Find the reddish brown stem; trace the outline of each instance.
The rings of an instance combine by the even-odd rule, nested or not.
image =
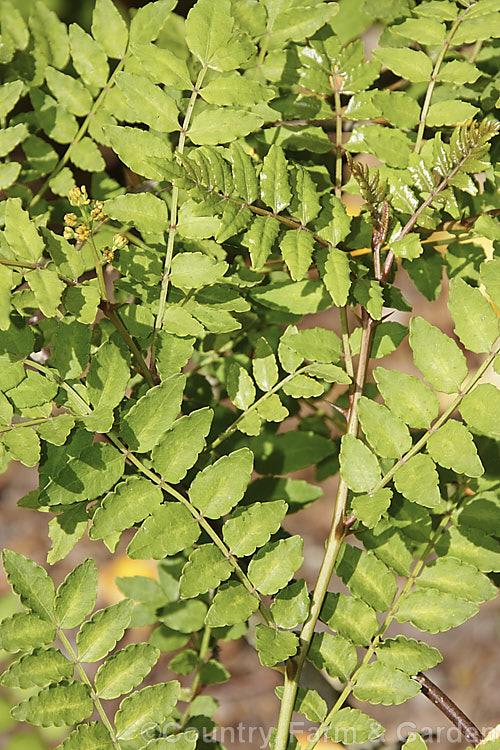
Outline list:
[[[483,735],[475,725],[447,695],[424,674],[420,673],[414,678],[421,684],[421,691],[460,731],[468,742],[475,748],[483,739]]]

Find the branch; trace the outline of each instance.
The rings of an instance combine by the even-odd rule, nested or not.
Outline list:
[[[475,748],[483,739],[483,735],[475,725],[455,703],[436,685],[424,674],[420,673],[414,678],[421,686],[421,691],[460,731],[471,745]]]

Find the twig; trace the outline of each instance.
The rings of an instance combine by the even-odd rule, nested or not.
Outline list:
[[[420,672],[414,679],[420,683],[422,692],[460,731],[468,742],[474,747],[478,745],[483,739],[483,735],[475,725],[457,705],[436,685],[426,676]]]

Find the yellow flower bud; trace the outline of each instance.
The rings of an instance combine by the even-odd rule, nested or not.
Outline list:
[[[75,235],[74,231],[71,227],[67,226],[64,229],[63,234],[63,238],[67,240],[69,240],[73,239]]]
[[[119,233],[118,233],[114,235],[113,240],[113,249],[120,249],[126,246],[129,242],[127,238]]]
[[[78,220],[76,214],[74,213],[66,213],[64,216],[64,220],[65,224],[69,227],[73,227],[76,226]]]

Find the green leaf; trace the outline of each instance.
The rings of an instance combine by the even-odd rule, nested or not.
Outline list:
[[[132,527],[157,511],[163,499],[161,489],[142,477],[130,476],[116,486],[113,492],[107,495],[93,517],[92,525],[89,534],[92,539],[113,539],[112,546],[115,550],[122,531]]]
[[[71,287],[67,288],[63,296],[63,304],[66,310],[80,322],[88,325],[94,322],[97,313],[97,309],[100,302],[100,294],[98,288],[90,285],[83,285],[79,287]]]
[[[329,203],[322,213],[320,219],[328,223],[319,231],[319,235],[329,242],[333,248],[339,243],[346,238],[349,233],[351,222],[351,217],[347,215],[345,207],[337,196],[330,196]]]
[[[4,118],[14,107],[22,94],[23,88],[23,82],[19,80],[3,83],[0,87],[0,117]]]
[[[484,572],[500,572],[500,543],[492,537],[485,535],[483,530],[469,528],[464,529],[452,527],[443,534],[436,544],[436,551],[441,555],[448,555],[466,562]]]
[[[79,540],[81,539],[88,527],[88,518],[86,509],[84,505],[78,505],[61,513],[53,518],[48,525],[49,537],[52,542],[52,546],[50,550],[47,554],[47,562],[51,565],[67,556]],[[63,440],[58,444],[62,445],[65,441]]]
[[[458,473],[476,477],[484,474],[484,468],[477,454],[477,450],[470,433],[462,423],[455,420],[449,420],[428,438],[427,449],[432,458],[443,467],[449,468]]]
[[[175,0],[157,0],[139,8],[137,10],[131,21],[130,28],[130,43],[135,42],[140,43],[154,41],[160,34],[171,12],[176,4]]]
[[[420,685],[405,673],[397,669],[388,666],[378,661],[374,663],[363,665],[358,672],[356,684],[353,691],[354,696],[360,701],[368,701],[373,704],[398,705],[420,693]]]
[[[431,58],[421,51],[417,51],[407,48],[385,48],[381,49],[375,49],[373,55],[394,73],[398,76],[406,79],[414,83],[429,81],[432,74],[432,63]]]
[[[215,463],[207,467],[194,478],[189,490],[189,496],[192,504],[208,518],[218,518],[228,513],[241,499],[248,485],[253,467],[253,455],[248,448],[243,448],[219,459]]]
[[[485,353],[490,351],[499,335],[499,323],[498,318],[493,308],[478,288],[470,287],[461,277],[456,277],[450,280],[448,307],[455,323],[454,330],[464,346],[471,351],[478,353]]]
[[[357,492],[369,491],[380,480],[381,476],[380,468],[376,457],[362,441],[349,434],[342,436],[341,444],[340,459],[341,474],[343,479],[351,490]]]
[[[95,708],[87,688],[83,683],[76,681],[63,681],[44,688],[41,692],[18,705],[12,711],[13,717],[18,721],[25,721],[38,726],[58,726],[65,725],[69,726],[82,721],[90,716]]]
[[[126,24],[117,8],[111,0],[96,0],[92,18],[92,33],[95,39],[110,58],[120,59],[124,54],[127,46],[128,36],[128,32]]]
[[[424,740],[419,734],[413,732],[409,734],[407,739],[403,746],[404,750],[427,750],[427,746]]]
[[[63,378],[78,378],[87,367],[90,357],[91,330],[77,321],[66,318],[63,318],[55,331],[52,341],[52,346],[50,364],[55,367]]]
[[[358,709],[346,707],[337,712],[333,717],[330,723],[330,727],[327,732],[327,737],[336,743],[343,743],[347,745],[365,743],[369,741],[373,742],[384,732],[384,728],[374,719],[363,713]]]
[[[268,543],[253,556],[248,568],[248,577],[255,588],[262,594],[273,594],[284,587],[290,580],[301,565],[303,561],[302,551],[304,542],[300,536],[296,535],[283,540]]]
[[[364,433],[373,450],[380,456],[391,458],[399,458],[411,448],[412,442],[408,429],[399,417],[382,405],[363,396],[358,402],[359,418]]]
[[[263,119],[260,115],[231,107],[212,108],[208,107],[194,116],[187,135],[195,145],[214,145],[230,142],[247,135],[256,130],[263,124]]]
[[[41,492],[41,499],[48,505],[69,504],[85,500],[90,501],[103,494],[113,486],[123,474],[124,456],[112,446],[102,443],[95,443],[85,450],[77,457],[71,457],[48,482]]]
[[[89,137],[83,137],[79,142],[75,144],[71,152],[71,160],[74,165],[79,168],[86,171],[94,171],[99,172],[104,170],[106,165],[99,149],[95,142]]]
[[[244,622],[258,609],[259,601],[257,597],[249,593],[242,584],[236,581],[229,581],[221,586],[216,594],[208,611],[205,622],[211,627],[220,627],[233,625],[239,623]]]
[[[291,277],[295,281],[301,280],[306,275],[311,263],[314,246],[314,240],[312,234],[305,231],[296,230],[294,231],[288,231],[284,236],[280,246],[283,258],[290,272]]]
[[[298,687],[294,708],[294,712],[300,713],[306,716],[311,721],[317,723],[323,721],[327,713],[327,704],[316,690]],[[282,700],[284,690],[283,686],[277,686],[275,691],[279,699]]]
[[[410,324],[410,345],[413,351],[414,362],[424,377],[434,388],[445,393],[454,393],[460,391],[460,386],[467,375],[467,363],[465,357],[454,341],[439,330],[420,317],[414,317]]]
[[[98,670],[95,677],[95,688],[98,695],[101,699],[114,699],[125,693],[129,692],[140,683],[151,670],[156,663],[160,655],[160,651],[146,642],[138,644],[131,644],[111,655]]]
[[[11,663],[9,667],[2,675],[1,682],[5,687],[13,688],[17,687],[26,689],[37,686],[42,687],[52,682],[72,678],[74,670],[74,664],[64,657],[58,649],[52,648],[36,648],[33,652],[23,656],[17,661]]]
[[[408,540],[399,529],[395,528],[388,520],[383,520],[377,524],[373,531],[365,530],[360,530],[359,537],[363,543],[366,549],[373,551],[374,554],[391,568],[399,575],[406,577],[410,575],[413,563],[413,555],[410,549],[410,544]]]
[[[134,606],[132,600],[123,600],[118,603],[95,612],[89,620],[83,623],[77,635],[76,642],[78,650],[79,660],[83,662],[95,662],[105,657],[122,637],[129,624]]]
[[[286,502],[280,500],[262,503],[258,502],[245,507],[235,509],[225,523],[222,530],[223,538],[233,555],[237,557],[243,557],[253,554],[256,548],[261,547],[269,541],[270,536],[278,530],[287,510]]]
[[[304,579],[293,582],[278,592],[271,607],[271,613],[274,621],[279,627],[286,628],[291,628],[305,621],[309,613],[310,602],[309,595],[306,583]]]
[[[494,584],[474,567],[453,557],[447,557],[438,559],[426,566],[416,581],[417,587],[436,589],[478,604],[495,598],[497,593]]]
[[[427,454],[418,454],[413,456],[397,470],[394,476],[394,483],[398,492],[411,501],[430,508],[437,506],[441,500],[439,489],[439,479],[434,462]]]
[[[238,72],[234,72],[227,75],[218,77],[213,79],[200,90],[200,95],[204,100],[210,104],[223,105],[229,106],[234,105],[247,107],[268,100],[272,97],[272,89],[268,89],[261,83],[242,76]]]
[[[194,465],[199,454],[205,446],[207,437],[212,423],[213,413],[211,409],[205,407],[175,421],[173,425],[163,436],[154,448],[152,453],[153,465],[163,479],[174,484],[179,483],[185,476],[188,470]]]
[[[272,145],[268,153],[264,159],[262,169],[260,173],[260,194],[261,198],[266,205],[271,206],[275,213],[282,211],[286,206],[290,205],[291,199],[291,193],[288,176],[288,165],[283,151],[278,145]]]
[[[111,750],[115,747],[109,733],[102,723],[97,721],[79,725],[58,747],[58,750]]]
[[[336,306],[340,307],[345,306],[351,285],[349,260],[346,253],[334,247],[328,248],[328,256],[324,266],[325,272],[323,279],[325,286],[332,298]]]
[[[185,383],[185,376],[177,374],[167,378],[158,386],[152,388],[134,404],[123,420],[120,432],[127,445],[133,450],[143,453],[152,449],[159,441],[162,436],[172,425],[180,410]]]
[[[320,619],[327,624],[329,628],[358,646],[368,646],[378,629],[378,621],[374,610],[360,598],[350,595],[328,592],[320,614]]]
[[[474,83],[482,74],[480,70],[472,64],[461,60],[452,60],[452,61],[445,63],[441,68],[438,74],[437,80],[441,82],[448,82],[457,85],[462,85],[468,83]]]
[[[72,23],[69,27],[69,37],[71,53],[75,69],[86,85],[101,88],[105,86],[109,75],[109,69],[106,55],[101,46],[76,23]]]
[[[130,193],[105,201],[103,211],[110,217],[127,225],[133,225],[142,233],[147,234],[151,233],[160,234],[168,229],[168,215],[166,203],[150,193],[131,194]]]
[[[8,246],[17,260],[27,260],[31,262],[37,262],[41,259],[44,248],[44,243],[37,231],[35,225],[30,219],[28,212],[23,210],[20,198],[8,198],[5,202],[5,226],[4,235]]]
[[[341,342],[339,336],[333,331],[317,327],[309,329],[303,329],[299,331],[292,337],[288,338],[286,342],[288,346],[302,357],[313,362],[328,363],[339,362],[341,354]]]
[[[319,364],[317,365],[309,365],[305,368],[307,373],[317,378],[324,380],[329,383],[349,384],[352,380],[343,369],[331,364]]]
[[[48,7],[42,2],[37,2],[31,5],[31,9],[30,24],[35,32],[35,37],[37,31],[43,35],[41,45],[39,36],[38,40],[38,44],[44,47],[44,52],[49,62],[57,68],[62,69],[66,66],[69,56],[69,48],[68,35],[66,26],[58,17],[54,11]]]
[[[374,609],[382,612],[389,609],[397,592],[397,587],[394,575],[383,562],[377,559],[373,553],[363,551],[348,544],[344,544],[336,565],[337,574],[349,588],[352,594],[359,597]]]
[[[132,52],[139,62],[141,67],[156,84],[163,84],[178,89],[191,89],[192,86],[190,73],[185,61],[168,49],[162,48],[150,43],[146,44],[137,43],[132,45]]]
[[[414,233],[410,233],[400,239],[397,239],[391,242],[391,249],[396,257],[406,259],[410,261],[420,256],[423,252],[423,248],[418,235]]]
[[[299,645],[298,637],[293,633],[285,631],[280,631],[262,624],[256,626],[256,647],[260,662],[264,666],[270,667],[280,662],[283,662],[296,653]]]
[[[275,356],[268,342],[264,337],[260,337],[257,341],[255,348],[254,358],[252,363],[254,379],[259,388],[264,391],[268,391],[278,382],[278,370]]]
[[[230,152],[232,163],[232,169],[236,193],[249,204],[253,203],[256,199],[258,195],[258,182],[256,173],[251,156],[247,153],[239,143],[232,143],[230,147]]]
[[[186,40],[188,48],[203,65],[218,69],[218,60],[224,48],[231,39],[234,21],[231,15],[231,8],[229,0],[199,0],[188,14],[186,22]]]
[[[47,67],[45,74],[46,78],[46,82],[51,92],[54,96],[68,111],[77,116],[81,117],[87,115],[91,109],[93,100],[91,95],[87,88],[77,79],[63,73],[51,67]]]
[[[394,370],[387,370],[379,366],[372,372],[380,392],[390,410],[412,428],[428,428],[439,413],[439,401],[431,389],[415,376]]]
[[[97,595],[97,569],[93,559],[87,559],[70,572],[58,589],[55,604],[56,617],[60,626],[65,629],[70,629],[80,625],[88,614],[93,611]]]
[[[398,622],[409,622],[419,629],[431,633],[445,632],[463,623],[475,615],[478,611],[477,604],[431,588],[427,590],[414,590],[404,596],[400,601],[395,618]]]
[[[480,434],[486,435],[493,438],[500,439],[500,424],[498,418],[500,411],[500,390],[491,383],[484,383],[477,386],[469,393],[464,398],[460,406],[460,412],[462,416],[471,430]]]
[[[442,662],[443,658],[438,649],[429,646],[425,643],[400,635],[395,638],[385,639],[379,647],[377,651],[377,655],[378,661],[391,668],[398,669],[412,676],[416,675],[420,672],[424,672]]]
[[[226,384],[228,395],[230,399],[237,409],[245,410],[255,401],[256,391],[255,386],[252,379],[245,369],[234,361],[229,368]]]
[[[372,495],[359,495],[353,498],[352,503],[352,511],[357,519],[361,521],[367,528],[373,528],[378,522],[383,513],[389,508],[392,495],[392,491],[388,488],[384,488],[379,490]]]
[[[188,510],[183,506],[173,502],[161,506],[150,516],[144,522],[128,546],[127,551],[128,556],[134,559],[161,559],[168,555],[172,555],[192,545],[198,539],[200,532],[198,525]]]
[[[5,436],[3,440],[4,445],[12,459],[19,461],[28,467],[32,467],[36,465],[40,458],[40,442],[38,436],[34,430],[27,428],[17,428],[9,431]]]
[[[253,269],[260,269],[266,261],[278,236],[280,228],[279,222],[275,219],[269,216],[256,216],[242,239],[242,244],[249,249]]]
[[[205,593],[211,589],[216,589],[222,581],[226,580],[232,574],[232,565],[214,544],[210,543],[200,546],[191,553],[186,564],[183,569],[180,581],[179,594],[181,598],[192,598]]]
[[[195,750],[199,735],[196,729],[177,734],[167,736],[169,737],[152,740],[149,744],[151,750]]]
[[[124,699],[115,715],[114,720],[118,740],[127,741],[139,736],[145,726],[157,725],[161,728],[163,722],[168,719],[179,698],[180,685],[177,679],[169,682],[153,685],[136,692]]]
[[[314,633],[307,657],[319,670],[324,669],[330,677],[337,678],[342,682],[346,682],[349,678],[357,665],[357,656],[355,646],[340,635],[335,636],[328,633]]]
[[[481,280],[485,287],[488,295],[496,307],[500,307],[500,259],[497,258],[487,262],[482,263],[480,269],[480,274]]]
[[[160,87],[153,84],[147,77],[125,72],[119,72],[116,79],[118,88],[123,95],[129,108],[128,119],[134,122],[141,122],[147,124],[153,130],[162,133],[169,133],[179,130],[178,111],[175,101]],[[148,193],[143,193],[142,196],[155,197]]]
[[[323,387],[316,381],[314,379],[302,374],[297,374],[282,387],[283,393],[296,399],[301,398],[309,398],[323,395],[324,391]]]
[[[296,282],[274,282],[262,288],[258,288],[251,293],[252,298],[260,304],[273,310],[290,312],[296,315],[304,315],[326,309],[331,306],[331,299],[321,282],[314,280],[305,280]]]
[[[171,277],[173,285],[180,288],[191,289],[198,289],[202,287],[210,285],[221,279],[228,269],[228,264],[224,261],[217,261],[202,253],[197,252],[193,253],[182,253],[175,256],[172,261],[171,272]]]
[[[37,615],[42,619],[53,623],[55,619],[55,596],[54,585],[51,579],[43,568],[21,554],[5,548],[2,553],[2,560],[7,579],[14,592],[18,595],[23,606]]]
[[[104,343],[97,351],[92,358],[86,379],[87,394],[91,403],[95,410],[106,408],[111,409],[118,405],[125,395],[125,391],[130,377],[129,355],[125,347],[117,341],[111,339]]]
[[[17,613],[0,621],[0,648],[10,652],[14,652],[52,643],[55,637],[55,628],[50,622],[41,619],[32,613]]]
[[[427,125],[430,127],[437,127],[446,125],[450,126],[454,126],[472,118],[479,112],[479,109],[467,102],[450,99],[435,103],[430,106],[427,118]]]

